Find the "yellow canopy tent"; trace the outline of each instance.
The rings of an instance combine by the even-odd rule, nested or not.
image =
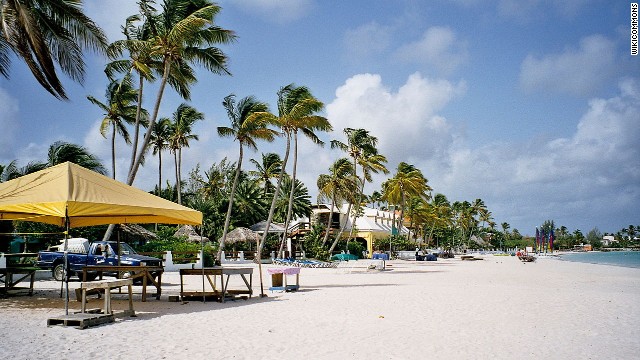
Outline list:
[[[198,225],[202,223],[202,213],[161,198],[84,168],[74,163],[67,162],[0,184],[0,220],[20,220],[47,223],[67,228],[122,223],[154,223]],[[68,314],[68,280],[65,294],[65,314]],[[67,247],[65,241],[65,265]]]
[[[157,223],[198,225],[202,223],[202,213],[161,198],[69,162],[61,164],[0,184],[0,220],[19,220],[40,222],[62,226],[75,227],[123,223]]]

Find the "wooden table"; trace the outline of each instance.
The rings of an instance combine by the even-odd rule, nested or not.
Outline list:
[[[134,274],[127,278],[133,280],[140,279],[142,280],[142,301],[146,302],[146,290],[148,284],[155,286],[156,290],[156,299],[160,301],[161,291],[161,283],[162,273],[164,272],[164,268],[160,266],[126,266],[104,265],[83,266],[83,281],[87,282],[87,272],[97,272],[100,280],[102,279],[103,273],[107,272],[120,274],[129,272]],[[154,280],[154,274],[156,277]]]
[[[81,284],[82,298],[81,313],[86,313],[87,291],[93,289],[104,289],[105,293],[104,300],[103,314],[107,314],[112,315],[113,313],[111,306],[111,289],[126,286],[128,287],[129,303],[129,311],[126,313],[130,316],[134,316],[135,313],[133,308],[132,291],[133,280],[129,278],[130,279],[117,279],[103,280],[87,282],[83,281]]]
[[[201,269],[180,269],[180,276],[181,288],[180,295],[183,300],[186,297],[198,297],[215,296],[219,298],[221,302],[225,302],[225,296],[246,295],[250,298],[252,294],[252,280],[253,268],[236,268],[214,267]],[[184,291],[184,284],[183,277],[189,275],[197,275],[206,277],[213,291]],[[228,284],[231,275],[240,275],[247,289],[229,289]],[[216,276],[220,276],[221,291],[217,290],[216,285]],[[249,275],[249,280],[247,280],[246,275]]]
[[[36,267],[22,266],[16,266],[14,267],[0,268],[0,282],[4,282],[4,287],[0,289],[3,295],[8,295],[9,290],[23,289],[16,286],[16,285],[23,280],[30,277],[29,296],[33,296],[33,288],[35,277],[36,271],[40,269]],[[14,280],[13,275],[18,274],[23,275]]]

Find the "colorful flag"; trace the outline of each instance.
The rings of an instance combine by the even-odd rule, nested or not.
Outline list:
[[[535,247],[534,247],[536,251],[538,250],[540,241],[540,235],[539,230],[536,226],[536,232]]]
[[[549,235],[549,250],[552,254],[553,253],[553,249],[554,235],[554,231],[552,228],[551,231]]]

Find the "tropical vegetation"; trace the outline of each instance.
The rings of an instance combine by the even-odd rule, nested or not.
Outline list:
[[[139,0],[139,12],[130,16],[122,27],[124,39],[107,44],[101,30],[80,11],[80,0],[0,0],[0,75],[8,76],[9,52],[13,52],[25,62],[45,90],[62,99],[67,98],[56,72],[58,68],[74,80],[81,80],[83,74],[82,51],[88,48],[106,52],[109,58],[104,70],[108,80],[103,101],[91,95],[86,98],[102,112],[100,133],[111,142],[111,177],[116,178],[118,137],[131,147],[131,155],[124,165],[127,170],[126,182],[131,185],[147,156],[158,156],[158,181],[151,193],[203,212],[203,223],[199,231],[211,240],[210,246],[220,254],[224,250],[228,232],[236,227],[249,227],[266,219],[266,229],[274,222],[282,223],[286,231],[279,237],[265,231],[256,247],[258,251],[281,251],[292,219],[309,216],[312,207],[310,191],[297,174],[299,134],[321,147],[327,134],[335,128],[322,113],[324,105],[309,88],[291,83],[278,90],[273,113],[268,104],[248,95],[238,100],[233,93],[220,100],[229,117],[229,126],[218,126],[219,141],[229,138],[238,145],[237,159],[203,159],[192,169],[182,169],[183,157],[191,155],[185,150],[200,138],[195,125],[207,117],[190,103],[192,85],[198,81],[194,66],[200,66],[214,74],[230,75],[227,55],[216,46],[234,43],[236,34],[215,24],[221,8],[209,0]],[[375,241],[374,248],[384,250],[412,250],[416,247],[432,247],[444,249],[509,249],[533,246],[535,239],[522,234],[505,221],[498,223],[482,199],[450,201],[445,194],[437,193],[429,184],[426,172],[407,162],[398,162],[393,173],[379,188],[367,193],[366,189],[375,176],[389,175],[388,160],[378,149],[378,138],[365,128],[345,128],[339,133],[344,140],[330,139],[331,148],[342,151],[324,174],[317,175],[317,202],[326,204],[330,211],[325,223],[315,224],[305,236],[301,246],[308,256],[326,259],[339,250],[359,254],[365,250],[361,242],[353,241],[355,226],[345,235],[347,224],[362,214],[365,206],[390,211],[394,218],[389,236]],[[108,173],[101,160],[79,145],[60,141],[50,145],[47,158],[21,165],[15,160],[0,166],[0,182],[5,182],[68,160],[102,174]],[[615,238],[612,247],[637,246],[638,226],[632,224],[612,234],[602,234],[596,227],[585,235],[578,229],[571,231],[547,219],[539,228],[546,234],[554,233],[554,249],[568,249],[585,242],[599,248],[605,235]],[[161,239],[144,246],[149,249],[183,246],[170,235],[175,228],[160,226],[157,231]],[[172,114],[160,114],[167,84],[185,100]],[[245,150],[258,151],[263,143],[281,140],[282,152],[271,150],[248,160],[251,169],[245,170]],[[16,222],[14,230],[56,232],[51,226]],[[143,101],[149,88],[157,89],[150,112],[144,108]],[[108,238],[113,227],[74,231],[94,236],[101,231]],[[162,179],[163,167],[173,166],[175,179]],[[347,208],[342,223],[335,224],[334,213]],[[162,162],[167,153],[173,156],[173,164]]]

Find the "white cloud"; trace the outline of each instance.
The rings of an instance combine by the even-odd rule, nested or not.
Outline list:
[[[412,43],[401,46],[396,53],[396,57],[401,60],[407,62],[422,64],[435,68],[442,73],[446,75],[452,72],[461,65],[467,62],[468,54],[465,42],[458,39],[455,33],[450,28],[435,26],[426,30],[421,39]]]
[[[309,14],[312,9],[315,5],[313,0],[244,0],[240,1],[232,2],[232,5],[237,6],[264,19],[264,20],[277,23],[288,23],[299,19]]]
[[[470,149],[463,144],[449,148],[449,167],[427,173],[436,190],[448,194],[456,194],[457,199],[483,198],[500,221],[507,221],[516,226],[541,224],[544,220],[553,219],[561,226],[566,220],[586,231],[600,224],[617,224],[636,220],[631,217],[633,207],[640,201],[640,147],[637,140],[640,136],[638,120],[640,89],[637,81],[627,80],[620,83],[620,95],[609,99],[592,99],[585,114],[581,118],[573,136],[542,141],[534,140],[522,146],[515,144],[492,144],[476,149]],[[530,233],[532,229],[520,228],[523,233]],[[604,231],[615,231],[618,229],[600,229]]]
[[[138,6],[137,1],[127,0],[111,0],[107,1],[84,1],[84,8],[85,14],[95,22],[102,28],[110,42],[123,38],[121,30],[121,26],[123,26],[127,17],[138,13]]]
[[[455,97],[463,93],[465,89],[464,83],[456,84],[443,80],[432,80],[424,77],[418,72],[408,77],[407,82],[395,92],[384,86],[380,75],[366,74],[355,75],[336,90],[336,98],[327,107],[327,116],[338,132],[347,127],[356,128],[364,128],[379,139],[379,149],[389,160],[390,166],[394,167],[399,161],[406,161],[414,158],[428,159],[439,158],[441,152],[451,140],[450,126],[444,117],[436,114]],[[344,137],[340,133],[333,137]]]
[[[577,95],[588,95],[595,90],[615,73],[615,46],[612,41],[601,35],[594,35],[581,39],[579,48],[569,48],[559,54],[552,54],[539,58],[529,54],[521,64],[520,83],[525,90],[539,90],[545,92],[562,92]]]
[[[360,127],[366,129],[379,138],[379,151],[390,159],[389,166],[392,170],[400,160],[412,163],[421,169],[436,192],[444,193],[452,201],[482,198],[488,205],[498,223],[506,221],[526,235],[546,219],[554,219],[558,225],[576,226],[585,232],[600,224],[621,224],[635,221],[633,211],[640,200],[640,130],[638,114],[640,110],[640,83],[636,80],[626,80],[620,83],[620,95],[607,99],[592,99],[579,121],[574,134],[565,138],[540,139],[535,137],[528,143],[490,143],[478,148],[471,148],[463,136],[439,113],[457,96],[463,92],[464,86],[452,84],[446,81],[426,79],[417,73],[410,76],[405,84],[395,92],[386,87],[379,75],[361,74],[348,79],[336,92],[336,98],[327,107],[327,115],[339,133],[345,127]],[[333,153],[333,159],[322,159],[322,170],[312,167],[314,175],[325,170],[328,164],[340,155]],[[380,176],[366,190],[378,189],[385,177]],[[617,229],[600,226],[602,231],[616,231]],[[340,138],[342,134],[334,133],[331,137]]]
[[[375,22],[370,22],[370,23],[362,25],[354,29],[348,29],[345,33],[343,43],[348,57],[357,59],[362,57],[366,57],[382,53],[389,47],[391,40],[391,36],[392,28],[387,26],[380,25]]]
[[[15,144],[15,135],[19,126],[18,124],[19,108],[17,99],[14,98],[7,92],[4,89],[0,88],[0,113],[0,127],[2,130],[0,133],[0,157],[9,157],[13,156],[11,150]]]

